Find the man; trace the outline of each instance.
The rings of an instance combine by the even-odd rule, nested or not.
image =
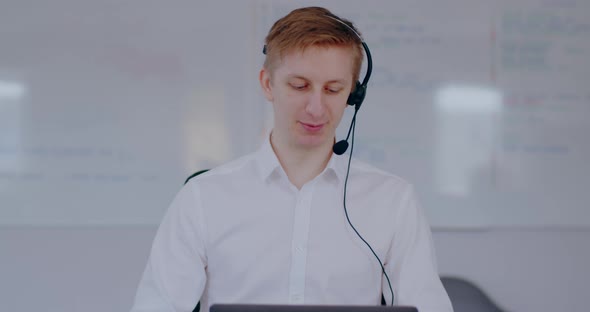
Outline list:
[[[395,304],[417,306],[421,312],[436,311],[452,311],[449,299],[438,277],[429,227],[415,199],[411,186],[399,178],[353,160],[347,182],[347,157],[332,153],[336,129],[347,105],[347,99],[358,79],[363,57],[361,41],[350,22],[340,19],[323,8],[302,8],[294,11],[275,23],[266,39],[266,60],[259,77],[263,93],[274,108],[274,126],[268,138],[256,152],[212,170],[191,180],[177,195],[164,218],[156,236],[148,263],[139,287],[133,311],[191,311],[200,300],[201,311],[208,311],[210,305],[220,303],[379,305],[383,294],[388,305],[392,300],[388,283],[376,258],[352,228],[352,224],[373,249],[391,280]],[[348,184],[345,212],[343,205],[344,186]]]

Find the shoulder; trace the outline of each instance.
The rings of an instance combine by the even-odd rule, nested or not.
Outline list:
[[[357,159],[353,157],[351,164],[351,172],[350,170],[351,179],[360,180],[371,185],[386,185],[390,188],[392,187],[396,189],[406,190],[411,188],[411,184],[403,178],[399,176],[379,168],[366,162]]]
[[[189,179],[186,184],[187,187],[192,188],[200,185],[218,182],[222,182],[235,179],[241,176],[246,176],[254,173],[255,157],[255,153],[251,153],[228,162],[216,167],[211,168],[199,174],[193,174]]]

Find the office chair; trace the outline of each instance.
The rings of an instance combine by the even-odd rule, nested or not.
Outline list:
[[[204,169],[206,170],[201,170],[196,172],[191,175],[185,180],[184,184],[188,183],[188,181],[197,176],[208,171],[210,169]]]
[[[497,306],[481,289],[474,284],[464,279],[456,277],[441,277],[441,281],[449,296],[453,306],[454,312],[505,312]]]

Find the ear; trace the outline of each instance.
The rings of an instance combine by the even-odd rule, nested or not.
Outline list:
[[[270,73],[263,67],[260,71],[259,75],[259,79],[261,87],[266,99],[271,102],[273,102],[272,90]]]

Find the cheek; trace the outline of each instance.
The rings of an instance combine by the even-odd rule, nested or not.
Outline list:
[[[275,101],[273,102],[273,106],[275,118],[283,123],[289,122],[290,119],[296,118],[297,112],[297,104],[292,98],[286,97],[281,98],[275,98]]]
[[[279,101],[277,101],[278,106],[277,108],[281,110],[282,114],[291,115],[300,113],[305,110],[306,97],[300,94],[287,92],[281,96]]]
[[[345,103],[346,99],[342,100],[340,100],[332,106],[332,108],[331,113],[334,120],[339,122],[342,117],[344,114],[345,109],[349,106]]]

